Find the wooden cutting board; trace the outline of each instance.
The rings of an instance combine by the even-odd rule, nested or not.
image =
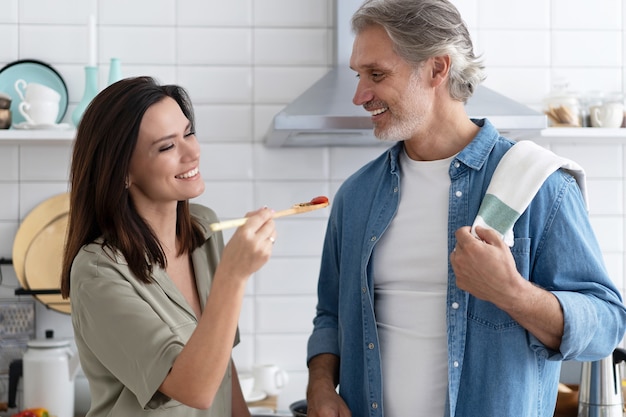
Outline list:
[[[32,240],[25,257],[25,276],[28,286],[31,290],[60,288],[60,284],[63,254],[67,232],[68,220],[68,215],[66,214],[59,217],[44,227]],[[60,294],[54,294],[50,295],[35,295],[36,298],[51,309],[64,313],[70,313],[70,304],[69,299],[63,299]]]
[[[24,218],[17,231],[13,245],[12,259],[15,272],[21,287],[28,290],[41,289],[60,289],[60,270],[62,259],[62,249],[64,244],[69,210],[69,193],[63,193],[49,198],[38,205]],[[52,309],[69,314],[69,300],[62,300],[61,295],[37,295],[36,298]],[[28,276],[27,269],[33,276],[31,281]],[[33,250],[30,249],[34,242]]]

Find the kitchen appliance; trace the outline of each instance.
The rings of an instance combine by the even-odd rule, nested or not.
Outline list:
[[[28,342],[28,346],[23,358],[23,402],[22,409],[43,407],[47,409],[51,415],[58,417],[74,417],[75,377],[79,369],[79,359],[77,354],[71,350],[69,341],[49,338],[48,339],[32,340]]]
[[[618,348],[614,350],[613,354],[601,360],[592,362],[585,362],[582,366],[579,396],[578,417],[623,417],[624,403],[619,366],[621,362],[626,361],[626,350]]]
[[[354,38],[351,28],[351,17],[364,0],[336,0],[336,66],[275,116],[270,127],[265,143],[267,147],[300,146],[389,146],[391,143],[378,140],[374,137],[370,113],[352,103],[352,98],[356,89],[357,79],[353,71],[348,67]],[[488,118],[501,134],[515,140],[537,136],[539,131],[547,127],[547,119],[546,115],[517,102],[480,84],[466,105],[466,113],[473,118]]]

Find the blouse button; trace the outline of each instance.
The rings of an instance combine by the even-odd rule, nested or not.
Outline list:
[[[456,191],[455,193],[456,197],[460,197],[464,194],[460,191]]]

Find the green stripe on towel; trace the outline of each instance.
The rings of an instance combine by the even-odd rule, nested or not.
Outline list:
[[[504,235],[507,230],[511,229],[520,215],[520,214],[504,203],[494,195],[490,194],[486,194],[481,204],[478,214],[485,222],[485,223]]]

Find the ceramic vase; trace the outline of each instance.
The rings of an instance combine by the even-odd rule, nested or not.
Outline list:
[[[72,120],[75,126],[78,126],[85,110],[92,100],[98,93],[98,67],[94,66],[85,66],[85,87],[83,96],[72,114]]]
[[[121,64],[119,59],[117,58],[111,58],[109,72],[108,81],[107,85],[110,85],[118,81],[122,78],[121,69]]]

